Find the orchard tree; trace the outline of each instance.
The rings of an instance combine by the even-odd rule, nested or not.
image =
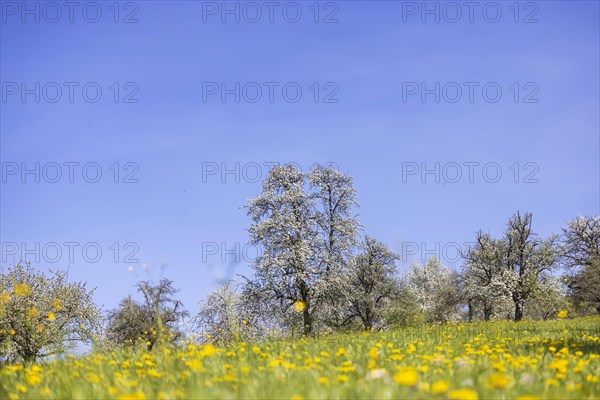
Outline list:
[[[317,268],[319,275],[316,292],[320,294],[318,301],[320,310],[318,318],[331,326],[339,326],[347,301],[347,282],[344,278],[348,274],[347,270],[353,251],[358,243],[358,232],[360,225],[353,212],[358,205],[352,178],[332,168],[318,165],[312,170],[308,176],[314,202],[317,233],[316,249]]]
[[[254,270],[253,287],[279,304],[284,313],[291,312],[295,309],[301,311],[303,332],[307,334],[312,332],[315,311],[318,303],[317,281],[320,277],[319,262],[316,249],[320,246],[317,230],[317,219],[311,195],[306,190],[305,175],[292,165],[283,165],[272,169],[263,185],[263,192],[256,198],[249,200],[248,212],[254,222],[249,231],[252,244],[260,245],[264,252],[254,262],[252,266]]]
[[[488,234],[478,231],[475,244],[463,255],[464,265],[460,278],[461,288],[461,295],[466,301],[468,309],[468,321],[472,320],[474,312],[474,307],[481,306],[483,319],[487,321],[493,316],[495,307],[503,303],[511,293],[510,288],[507,284],[508,279],[505,267],[505,260],[506,250],[503,241],[494,239]]]
[[[111,342],[121,344],[134,344],[142,340],[150,351],[158,341],[164,340],[175,342],[183,338],[183,333],[179,328],[179,323],[189,314],[185,310],[182,303],[174,297],[180,290],[174,288],[172,281],[163,277],[157,285],[153,285],[148,281],[139,282],[136,286],[143,298],[143,302],[137,302],[130,295],[122,300],[118,308],[110,311],[108,317],[107,337]]]
[[[395,261],[400,257],[395,254],[384,244],[370,237],[366,237],[363,246],[363,250],[351,262],[349,274],[349,311],[345,321],[350,321],[356,318],[360,319],[365,330],[370,330],[377,325],[381,326],[387,306],[397,295],[399,286],[395,275],[396,271]]]
[[[194,324],[207,340],[215,342],[227,343],[235,341],[246,341],[259,338],[263,332],[262,317],[253,300],[247,297],[245,292],[239,292],[238,288],[231,282],[217,286],[200,304],[200,310],[194,319]]]
[[[509,274],[505,275],[505,282],[510,291],[514,306],[514,320],[519,321],[523,319],[524,313],[524,306],[529,297],[535,292],[542,274],[551,272],[557,265],[560,254],[557,247],[557,236],[552,236],[542,241],[532,230],[532,213],[526,213],[522,215],[518,212],[509,219],[502,245],[505,253],[504,257],[505,267]]]
[[[600,216],[588,217],[579,216],[575,219],[567,222],[567,226],[563,230],[562,242],[564,251],[564,264],[569,268],[582,268],[588,266],[592,266],[594,260],[600,258]]]
[[[590,217],[580,217],[568,222],[563,231],[563,256],[564,264],[571,273],[566,278],[571,297],[576,303],[591,306],[600,314],[600,216]]]
[[[538,284],[525,306],[525,314],[528,318],[544,320],[555,318],[561,310],[569,309],[569,304],[564,287],[560,280],[549,274],[544,274],[540,279]]]
[[[424,313],[428,322],[443,322],[458,319],[458,305],[459,299],[455,283],[456,281],[454,275],[450,269],[442,264],[435,256],[426,261],[425,265],[421,265],[417,262],[413,263],[410,270],[406,276],[408,282],[408,286],[416,299],[422,313]]]
[[[91,342],[99,331],[101,315],[92,300],[93,290],[87,290],[85,283],[77,282],[69,282],[67,273],[63,271],[51,272],[47,274],[33,269],[30,264],[24,265],[19,263],[0,276],[0,359],[32,361],[38,358],[59,354],[65,351],[77,342]]]

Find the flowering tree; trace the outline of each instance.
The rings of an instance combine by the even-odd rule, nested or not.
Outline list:
[[[421,265],[417,262],[413,263],[410,270],[407,274],[406,279],[408,283],[408,287],[411,291],[419,304],[421,310],[426,316],[428,322],[443,322],[456,319],[458,318],[458,294],[456,288],[454,276],[451,270],[442,264],[435,256],[426,261],[425,265]]]
[[[525,316],[528,318],[546,320],[556,317],[560,311],[569,308],[569,303],[566,295],[564,286],[559,279],[549,274],[544,274],[540,279],[538,284],[532,295],[527,302],[525,306]]]
[[[294,305],[300,305],[304,333],[310,333],[313,327],[314,311],[317,305],[316,281],[319,277],[319,264],[315,246],[318,240],[316,215],[311,196],[305,189],[305,175],[292,165],[285,165],[272,169],[263,186],[263,192],[256,198],[249,200],[248,212],[254,222],[250,229],[251,243],[262,246],[263,252],[253,263],[254,274],[253,286],[271,299],[277,300],[284,312],[293,311]]]
[[[194,324],[208,341],[219,342],[245,341],[264,337],[268,329],[265,323],[265,317],[273,315],[267,310],[262,308],[263,303],[252,297],[254,293],[250,291],[239,292],[239,286],[235,286],[230,282],[215,287],[200,304],[200,310],[194,319]]]
[[[305,334],[311,333],[315,321],[323,321],[334,325],[338,323],[343,312],[346,292],[344,278],[349,260],[357,241],[358,222],[352,214],[353,207],[357,205],[351,178],[328,167],[316,166],[309,174],[304,174],[291,164],[272,169],[259,196],[249,201],[248,211],[254,221],[250,229],[251,243],[261,245],[264,253],[253,263],[254,275],[250,286],[266,302],[276,302],[287,320],[293,321],[295,313],[302,315],[302,327]]]
[[[580,216],[569,222],[563,230],[563,235],[562,242],[564,251],[563,256],[564,265],[572,272],[566,278],[569,288],[571,297],[578,303],[592,307],[600,314],[600,216],[590,217],[584,217]]]
[[[464,256],[464,264],[461,276],[461,296],[466,300],[468,307],[468,319],[472,320],[475,307],[481,306],[483,320],[488,321],[494,313],[495,309],[508,300],[511,293],[509,282],[512,275],[508,275],[505,266],[505,250],[503,241],[494,239],[488,234],[478,231],[475,246],[469,249]]]
[[[345,321],[350,321],[355,318],[359,318],[365,330],[371,330],[376,324],[381,325],[384,313],[389,302],[397,295],[399,286],[395,275],[396,271],[395,261],[399,258],[386,245],[370,237],[366,237],[362,252],[352,260],[349,273],[349,311]]]
[[[137,302],[130,295],[122,300],[118,308],[110,311],[108,317],[107,336],[110,342],[121,344],[133,344],[141,340],[150,351],[158,341],[165,339],[174,342],[184,337],[178,325],[188,314],[183,307],[183,303],[173,297],[179,290],[174,287],[172,281],[163,278],[156,286],[147,281],[140,282],[136,285],[138,291],[143,297],[143,302]]]
[[[509,288],[514,305],[514,319],[519,322],[523,317],[525,303],[537,288],[540,279],[544,273],[550,273],[557,265],[560,254],[557,247],[557,236],[552,236],[542,241],[532,230],[532,213],[522,215],[518,212],[510,218],[501,246],[503,248],[506,272],[505,283]]]
[[[63,352],[77,341],[87,342],[94,338],[100,327],[100,313],[92,300],[93,290],[88,290],[83,283],[68,282],[66,272],[62,271],[46,274],[35,270],[29,265],[18,264],[14,267],[9,268],[7,273],[0,276],[0,358],[12,360],[20,359],[27,361]]]
[[[317,317],[327,325],[337,327],[343,323],[344,313],[348,303],[347,279],[348,269],[354,250],[358,243],[358,231],[360,227],[353,211],[358,205],[352,178],[332,168],[317,165],[308,176],[314,202],[317,233],[317,239],[314,245],[319,278],[316,282],[316,291],[319,295],[319,313]]]

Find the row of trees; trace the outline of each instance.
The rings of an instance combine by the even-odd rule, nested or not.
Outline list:
[[[402,276],[396,269],[397,255],[383,243],[369,236],[361,237],[362,227],[354,212],[358,205],[351,177],[330,168],[319,166],[304,174],[290,164],[272,169],[259,196],[248,201],[247,210],[253,221],[249,231],[251,242],[262,247],[263,252],[252,264],[253,274],[236,284],[232,282],[218,287],[202,301],[199,313],[191,318],[179,300],[173,282],[165,279],[154,285],[147,281],[136,284],[141,302],[129,296],[103,318],[92,300],[92,292],[84,284],[69,282],[64,271],[47,275],[21,263],[0,277],[0,360],[30,359],[64,352],[74,341],[91,341],[98,346],[131,345],[142,342],[150,350],[160,341],[179,341],[187,335],[182,326],[192,327],[191,332],[201,332],[203,340],[221,341],[262,339],[267,337],[362,329],[385,329],[427,322],[500,318],[519,320],[524,318],[547,319],[566,309],[583,314],[600,311],[600,217],[579,217],[567,223],[562,234],[541,239],[532,229],[532,215],[517,213],[509,219],[504,234],[496,239],[483,231],[476,234],[476,245],[463,254],[464,262],[460,269],[453,271],[433,257],[423,265],[416,263]]]
[[[249,201],[248,212],[253,221],[250,231],[251,242],[264,250],[252,265],[254,274],[238,286],[224,285],[207,297],[196,320],[200,328],[214,338],[222,340],[251,336],[262,337],[269,332],[301,332],[308,335],[316,330],[378,329],[411,323],[500,318],[521,320],[525,317],[547,319],[568,308],[581,313],[600,312],[600,217],[580,217],[568,222],[562,234],[541,238],[532,230],[532,213],[516,213],[509,219],[504,234],[497,238],[481,231],[476,234],[476,245],[463,254],[464,263],[458,271],[452,271],[433,257],[423,265],[416,263],[403,276],[397,273],[395,263],[398,258],[386,245],[371,237],[360,238],[362,227],[354,212],[357,202],[351,177],[330,168],[319,166],[304,174],[292,165],[274,168],[264,183],[261,195]]]

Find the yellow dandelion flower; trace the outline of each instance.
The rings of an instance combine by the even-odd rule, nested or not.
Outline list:
[[[347,350],[345,348],[341,347],[341,349],[340,347],[336,353],[336,357],[337,356],[339,357],[347,354]]]
[[[447,392],[448,392],[449,387],[449,383],[446,381],[437,381],[432,384],[431,388],[431,392],[434,394],[443,394]]]
[[[34,386],[40,384],[42,380],[42,378],[38,375],[34,373],[32,374],[28,374],[26,377],[26,381],[28,385]]]
[[[49,321],[54,321],[56,319],[56,315],[55,314],[51,312],[52,313],[49,313],[47,318],[48,318]]]
[[[552,386],[556,387],[560,386],[560,382],[558,380],[554,379],[548,379],[547,378],[546,383],[548,386]]]
[[[213,345],[209,343],[203,346],[203,350],[202,353],[206,356],[211,356],[217,354],[218,352],[217,348]]]
[[[95,374],[87,374],[86,377],[87,381],[91,382],[92,383],[97,383],[101,380],[99,376]]]
[[[400,371],[394,376],[394,380],[399,384],[405,386],[412,386],[416,385],[419,379],[418,373],[412,368],[405,368]]]
[[[458,390],[454,390],[449,392],[448,394],[448,398],[452,400],[478,400],[478,395],[476,391],[469,389],[462,389]]]
[[[568,317],[568,311],[566,310],[560,310],[562,311],[558,312],[557,317],[560,319],[564,319]]]
[[[346,375],[340,375],[337,377],[337,381],[341,383],[347,382],[349,379],[350,378]]]
[[[372,347],[369,352],[369,357],[372,359],[378,359],[379,357],[379,351],[377,347]]]
[[[195,359],[193,360],[192,360],[185,362],[185,365],[189,367],[191,370],[196,371],[201,371],[202,369],[202,364],[200,360]]]
[[[597,375],[588,374],[586,377],[586,381],[593,383],[598,383],[600,379]]]
[[[507,387],[510,383],[510,379],[506,375],[502,374],[495,374],[490,377],[488,383],[489,381],[490,386],[496,389],[503,389]]]
[[[143,392],[139,391],[131,394],[126,394],[119,396],[118,400],[145,400],[146,398],[145,394]]]
[[[324,384],[328,384],[329,382],[329,378],[325,377],[319,377],[318,380],[319,383]]]

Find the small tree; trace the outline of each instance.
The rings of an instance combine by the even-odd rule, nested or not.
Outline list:
[[[569,308],[569,303],[564,288],[559,279],[545,273],[541,278],[536,288],[526,304],[525,309],[525,314],[526,318],[545,320],[553,318],[562,310]]]
[[[259,315],[255,315],[253,304],[247,302],[244,293],[238,293],[237,288],[233,286],[231,281],[214,289],[200,304],[201,308],[194,320],[194,325],[212,341],[219,342],[228,342],[244,340],[249,340],[257,336],[260,331],[260,326],[261,319]]]
[[[510,289],[511,296],[514,304],[514,320],[519,321],[523,318],[525,304],[529,297],[534,293],[543,274],[551,272],[557,265],[560,254],[557,247],[557,236],[552,236],[544,240],[540,239],[532,230],[532,213],[521,215],[518,211],[508,222],[503,243],[505,254],[505,269],[510,274],[505,275],[507,285]]]
[[[398,294],[398,283],[395,277],[396,269],[395,262],[399,257],[395,254],[384,244],[370,237],[365,238],[362,253],[355,257],[351,263],[349,273],[349,312],[346,321],[350,321],[355,318],[359,318],[365,330],[370,330],[377,325],[381,325],[387,304]]]
[[[563,231],[562,243],[563,247],[563,258],[564,264],[570,272],[566,279],[570,292],[571,298],[578,304],[591,307],[600,313],[600,216],[586,217],[580,217],[568,222]]]
[[[505,265],[505,259],[506,253],[503,241],[494,239],[481,231],[477,233],[476,244],[463,255],[465,262],[459,278],[462,299],[467,303],[468,314],[467,319],[471,321],[475,313],[475,307],[481,307],[483,320],[488,321],[494,314],[495,308],[506,302],[511,293],[507,281]]]
[[[600,258],[592,258],[588,265],[578,270],[572,275],[568,275],[565,277],[570,292],[570,296],[578,306],[591,307],[598,313],[600,313]]]
[[[456,288],[454,276],[451,270],[442,264],[436,257],[432,257],[422,266],[415,261],[407,275],[408,286],[416,298],[421,310],[426,316],[428,322],[444,322],[458,318],[458,306],[459,298]]]
[[[174,295],[180,291],[174,288],[172,281],[163,278],[156,286],[147,281],[139,282],[136,286],[138,292],[143,296],[143,302],[139,303],[129,296],[122,300],[118,308],[109,312],[107,332],[108,339],[112,342],[122,344],[134,344],[140,341],[144,342],[150,351],[159,340],[167,340],[173,342],[180,340],[183,336],[183,332],[179,328],[179,324],[188,314],[180,300],[175,300]]]
[[[68,282],[68,274],[62,270],[48,274],[34,270],[29,264],[23,265],[19,263],[0,276],[0,359],[32,361],[38,358],[62,353],[78,341],[89,342],[94,338],[100,327],[100,313],[92,299],[93,290],[88,290],[83,282]]]

